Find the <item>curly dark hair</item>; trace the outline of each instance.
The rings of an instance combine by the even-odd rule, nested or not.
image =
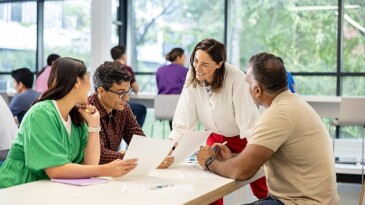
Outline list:
[[[109,90],[113,83],[121,84],[123,82],[130,82],[131,80],[131,75],[124,67],[124,66],[119,63],[111,61],[106,61],[97,68],[95,72],[93,77],[94,87],[95,91],[97,91],[97,88],[102,87],[107,90]]]

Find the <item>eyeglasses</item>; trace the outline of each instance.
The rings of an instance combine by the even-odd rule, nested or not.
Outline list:
[[[118,92],[110,90],[105,90],[111,92],[115,94],[119,95],[120,100],[121,99],[125,96],[128,95],[129,96],[132,91],[132,88],[130,88],[126,91]]]

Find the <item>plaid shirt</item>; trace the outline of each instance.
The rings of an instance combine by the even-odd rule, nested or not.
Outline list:
[[[90,104],[94,105],[98,110],[100,114],[101,131],[100,132],[100,143],[101,149],[100,164],[108,163],[116,159],[123,159],[124,155],[118,152],[118,148],[123,138],[128,145],[132,138],[133,134],[145,136],[142,130],[139,126],[133,114],[129,105],[126,105],[124,109],[120,111],[114,110],[108,114],[104,108],[100,103],[97,97],[96,92],[88,98]]]

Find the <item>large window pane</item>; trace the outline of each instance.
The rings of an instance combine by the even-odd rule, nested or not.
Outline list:
[[[205,0],[194,1],[196,0],[182,0],[178,1],[168,0],[156,0],[152,1],[142,0],[135,0],[130,3],[132,3],[131,29],[132,37],[129,50],[132,52],[127,55],[132,59],[127,60],[131,63],[134,70],[140,72],[155,72],[159,66],[165,63],[164,55],[174,47],[182,47],[189,54],[198,42],[205,38],[214,38],[222,42],[224,41],[224,0],[217,1]]]
[[[360,96],[364,97],[365,95],[365,88],[364,90],[365,82],[365,77],[363,76],[361,77],[346,77],[342,78],[342,96]]]
[[[113,0],[111,1],[112,9],[112,22],[111,27],[112,25],[111,32],[111,39],[112,45],[118,45],[119,41],[118,25],[119,25],[123,22],[118,21],[119,9],[119,0]]]
[[[12,75],[0,75],[0,93],[14,93],[16,92],[13,86],[13,80],[11,76]]]
[[[312,1],[308,0],[278,1],[262,0],[258,1],[242,0],[232,0],[231,13],[230,42],[231,63],[242,67],[246,66],[248,61],[251,56],[259,52],[266,51],[277,55],[283,58],[289,71],[294,72],[336,72],[336,45],[337,23],[337,0],[331,0]],[[305,82],[310,84],[313,82]]]
[[[47,56],[52,53],[56,53],[63,57],[70,57],[82,60],[88,65],[90,61],[90,49],[91,43],[90,39],[91,23],[90,8],[91,4],[91,0],[85,0],[81,1],[75,0],[67,0],[63,1],[45,1],[44,6],[44,58],[44,62],[46,62]]]
[[[0,72],[9,72],[12,70],[22,67],[26,67],[35,72],[36,48],[36,2],[17,2],[15,3],[0,3],[0,68]]]
[[[365,59],[364,61],[365,53],[365,1],[361,0],[355,0],[351,1],[345,1],[344,18],[344,49],[343,54],[344,56],[343,71],[348,72],[365,72]],[[363,86],[361,86],[357,89],[363,90]]]
[[[294,79],[295,79],[296,89],[299,94],[304,95],[309,95],[328,96],[335,96],[336,94],[336,77],[332,77],[324,76],[326,77],[318,76],[295,76]]]

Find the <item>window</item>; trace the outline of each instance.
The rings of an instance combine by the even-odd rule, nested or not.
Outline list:
[[[119,34],[118,25],[119,25],[123,22],[118,21],[119,9],[119,0],[112,0],[111,4],[112,8],[112,22],[111,27],[112,25],[111,34],[111,39],[112,45],[118,45],[119,43]]]
[[[129,27],[131,30],[131,41],[128,49],[130,53],[126,55],[132,58],[128,60],[135,72],[149,72],[152,74],[162,65],[166,63],[165,54],[175,47],[179,47],[183,48],[188,56],[191,52],[197,43],[205,38],[214,38],[224,43],[224,1],[220,0],[213,3],[209,0],[192,1],[188,0],[175,1],[169,0],[157,1],[135,0],[131,2],[131,22]],[[156,92],[155,75],[140,75],[136,77],[140,85],[142,91]]]
[[[10,71],[23,67],[28,67],[31,71],[35,71],[36,49],[36,2],[16,2],[12,3],[0,3],[0,26],[1,30],[0,35],[0,71],[5,74],[0,76],[0,91],[4,92],[15,92],[13,86],[13,81],[10,75]]]
[[[229,58],[231,62],[244,70],[250,57],[259,52],[267,52],[272,53],[283,58],[285,65],[289,72],[336,72],[336,68],[337,22],[337,1],[333,0],[311,1],[263,1],[233,0],[231,5],[229,35]],[[336,86],[329,86],[336,83],[336,78],[328,78],[324,80],[317,78],[309,77],[304,80],[295,77],[297,91],[301,94],[310,94],[327,95],[336,93]],[[325,89],[318,90],[313,84],[324,85],[324,82],[326,86],[320,86]]]
[[[90,12],[91,0],[78,1],[72,0],[67,0],[63,1],[45,1],[44,6],[44,63],[50,53],[55,53],[63,57],[72,57],[84,61],[86,65],[90,65],[90,51],[91,41],[90,37],[91,27],[91,16]]]

